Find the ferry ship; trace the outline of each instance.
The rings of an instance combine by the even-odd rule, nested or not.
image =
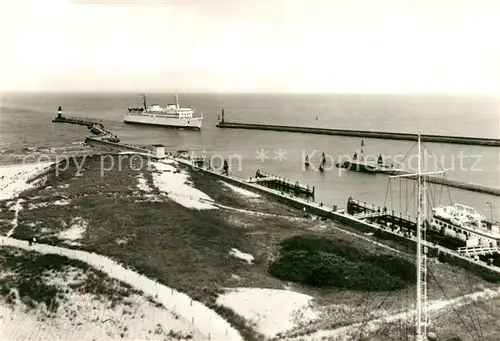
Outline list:
[[[175,128],[183,128],[188,129],[201,130],[203,117],[194,117],[194,111],[188,107],[180,107],[178,95],[175,95],[176,104],[169,104],[165,107],[155,104],[148,106],[146,102],[146,96],[142,95],[143,103],[142,107],[134,108],[128,108],[128,110],[125,114],[123,120],[125,123],[161,126]]]

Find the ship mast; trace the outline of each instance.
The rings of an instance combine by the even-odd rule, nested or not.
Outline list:
[[[147,109],[146,96],[144,93],[142,96],[141,94],[142,100],[143,98],[143,102],[144,110],[145,110]]]
[[[361,141],[360,157],[360,161],[363,161],[364,157],[363,159],[363,149],[365,145],[364,140]]]
[[[416,257],[417,276],[416,285],[416,336],[415,341],[425,341],[428,337],[427,328],[429,323],[427,307],[427,252],[425,217],[425,193],[426,189],[425,184],[425,176],[445,173],[443,171],[422,173],[421,146],[421,137],[419,132],[417,139],[418,149],[418,172],[413,174],[408,174],[396,176],[390,176],[390,178],[400,178],[404,177],[417,178],[417,188],[418,192],[417,203],[417,217],[416,236],[417,240]]]

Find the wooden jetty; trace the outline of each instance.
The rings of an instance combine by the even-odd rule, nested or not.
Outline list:
[[[417,141],[417,134],[376,131],[333,129],[309,127],[285,126],[279,125],[257,124],[229,122],[222,120],[215,126],[221,128],[244,129],[279,131],[301,133],[344,136],[366,138],[387,139],[398,140]],[[455,136],[421,134],[421,142],[446,143],[453,144],[488,146],[500,147],[500,139],[496,138],[467,137]]]
[[[302,185],[298,181],[294,182],[282,177],[280,177],[257,169],[256,173],[255,178],[250,178],[248,182],[258,184],[270,188],[275,189],[286,192],[290,192],[296,195],[305,195],[314,198],[315,192],[314,186],[311,187]]]

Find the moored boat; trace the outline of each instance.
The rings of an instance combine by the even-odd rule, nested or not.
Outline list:
[[[488,220],[481,214],[477,212],[474,208],[456,203],[451,206],[439,206],[432,209],[433,214],[430,223],[431,228],[445,235],[461,240],[466,243],[466,247],[483,247],[500,248],[500,227],[498,223]]]

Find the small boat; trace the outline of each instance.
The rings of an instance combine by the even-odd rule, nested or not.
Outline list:
[[[308,155],[306,155],[305,160],[305,167],[309,167],[310,166],[309,159]]]

